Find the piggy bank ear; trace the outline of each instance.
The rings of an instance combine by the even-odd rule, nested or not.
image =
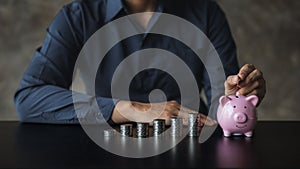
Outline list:
[[[249,96],[245,99],[250,102],[255,106],[257,106],[258,102],[259,102],[259,98],[255,95],[250,95],[252,96]]]
[[[222,96],[223,97],[220,97],[219,102],[223,107],[227,102],[231,100],[232,99],[226,96]]]

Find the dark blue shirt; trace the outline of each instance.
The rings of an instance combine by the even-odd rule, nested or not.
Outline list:
[[[92,104],[94,97],[87,95],[81,100],[73,101],[71,88],[74,66],[79,53],[85,43],[97,30],[115,19],[128,15],[126,9],[121,0],[82,0],[76,1],[63,7],[57,15],[47,30],[47,34],[42,46],[37,49],[30,65],[22,78],[21,83],[15,95],[15,104],[21,121],[26,122],[53,123],[78,123],[78,118],[74,109],[74,104]],[[120,62],[120,57],[124,58],[137,51],[149,48],[158,48],[170,51],[178,56],[189,56],[182,59],[191,67],[198,84],[199,91],[204,89],[208,102],[211,97],[211,88],[208,75],[201,61],[182,43],[165,36],[154,34],[145,35],[137,35],[124,40],[112,48],[101,64],[97,74],[96,83],[96,101],[100,108],[104,118],[111,123],[111,117],[114,107],[110,91],[111,76]],[[238,70],[235,45],[224,14],[216,2],[208,0],[159,0],[157,5],[156,12],[160,12],[175,15],[184,19],[192,23],[202,30],[211,41],[218,53],[222,62],[226,75],[236,74]],[[164,91],[168,100],[176,100],[180,103],[180,93],[174,79],[164,72],[154,69],[150,69],[141,72],[133,79],[130,88],[130,99],[134,101],[145,102],[149,102],[148,97],[149,93],[154,89],[160,89]],[[207,113],[207,108],[201,100],[200,113]]]

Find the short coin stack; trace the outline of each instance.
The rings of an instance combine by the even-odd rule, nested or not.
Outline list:
[[[190,113],[188,115],[188,123],[189,133],[188,135],[192,137],[198,136],[199,135],[198,130],[198,114]]]
[[[121,136],[131,136],[129,137],[133,136],[133,125],[131,124],[124,124],[120,126],[120,132]]]
[[[149,124],[147,123],[137,123],[136,132],[137,137],[141,137],[145,138],[143,137],[148,137],[149,133]]]
[[[170,134],[172,136],[182,136],[182,132],[183,120],[182,118],[170,118],[170,125],[171,123]]]
[[[105,137],[108,137],[115,136],[116,132],[116,130],[114,129],[108,129],[103,131]]]
[[[155,119],[153,122],[153,136],[158,136],[164,132],[165,130],[165,120],[163,119]]]

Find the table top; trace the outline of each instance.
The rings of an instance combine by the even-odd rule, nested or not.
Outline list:
[[[255,130],[255,137],[248,139],[243,137],[227,138],[223,138],[222,131],[219,127],[209,139],[209,140],[201,144],[197,140],[197,138],[189,137],[184,138],[177,146],[162,154],[156,156],[145,158],[127,158],[112,154],[101,148],[90,139],[85,133],[80,125],[56,125],[34,124],[22,124],[18,122],[0,122],[0,150],[1,154],[0,163],[0,168],[103,168],[189,168],[216,167],[220,168],[227,167],[249,168],[256,167],[285,167],[299,167],[300,157],[300,137],[299,133],[300,127],[300,122],[273,122],[259,121]]]

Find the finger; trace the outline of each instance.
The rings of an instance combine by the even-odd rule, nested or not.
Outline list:
[[[176,116],[177,117],[179,115],[180,111],[180,106],[175,105],[177,104],[173,105],[172,103],[168,103],[168,104],[164,110],[165,111],[166,111],[169,116]]]
[[[203,127],[204,126],[204,122],[201,121],[201,115],[203,114],[198,114],[197,123],[198,121],[198,127]]]
[[[165,110],[158,115],[158,117],[156,114],[157,118],[161,118],[166,119],[167,118],[176,117],[174,118],[178,117],[179,112],[174,110],[170,111],[169,110]]]
[[[189,114],[190,113],[197,114],[199,113],[195,111],[190,109],[183,106],[182,105],[180,110],[184,113]]]
[[[181,105],[176,102],[168,102],[166,108],[166,109],[170,111],[174,111],[174,113],[177,113],[177,116],[180,110],[181,106]]]
[[[217,124],[217,122],[209,117],[206,116],[202,114],[200,114],[200,123],[204,124],[208,126],[213,126]],[[202,124],[201,126],[203,126]]]
[[[234,76],[229,76],[225,82],[224,84],[225,88],[225,95],[231,95],[236,93],[237,89],[238,79],[239,79],[237,75],[232,75]]]
[[[214,120],[209,117],[207,117],[205,124],[211,126],[213,126],[217,124],[217,121]]]
[[[240,83],[239,86],[241,88],[250,83],[260,79],[263,79],[263,74],[260,70],[256,69],[254,70],[247,76],[245,80]]]
[[[170,126],[170,118],[165,118],[165,124],[166,126]]]
[[[247,64],[243,66],[240,70],[238,74],[238,75],[242,81],[245,80],[248,75],[254,70],[255,70],[255,69],[254,65],[250,64]]]
[[[236,75],[231,75],[233,76],[228,76],[227,80],[226,81],[225,85],[229,88],[235,87],[238,83],[238,76]]]
[[[170,117],[178,117],[180,113],[180,111],[178,110],[174,110],[172,111],[168,111],[169,118]]]
[[[170,118],[174,117],[175,118],[178,116],[170,116],[165,114],[157,118],[162,119],[166,120],[165,121],[165,125],[169,126],[170,124]]]
[[[240,95],[247,96],[251,93],[256,89],[261,88],[263,88],[264,84],[264,79],[259,79],[259,80],[249,83],[248,85],[238,90],[238,92]]]
[[[173,100],[174,101],[170,101],[166,103],[169,104],[171,106],[178,108],[180,108],[180,105],[177,101]]]

